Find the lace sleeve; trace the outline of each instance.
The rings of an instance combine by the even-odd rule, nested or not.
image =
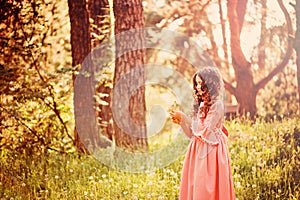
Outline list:
[[[220,101],[216,101],[211,107],[206,117],[203,121],[202,121],[199,116],[194,122],[193,120],[192,129],[194,136],[199,137],[205,142],[211,145],[217,145],[219,142],[217,137],[217,133],[222,130],[219,128],[222,126],[222,122],[224,110],[223,103]]]

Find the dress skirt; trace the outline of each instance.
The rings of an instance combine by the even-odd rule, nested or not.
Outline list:
[[[180,189],[180,200],[232,200],[236,199],[235,196],[229,155],[227,146],[227,142],[225,134],[223,134],[218,136],[219,143],[213,147],[209,145],[198,137],[197,136],[193,136],[189,145],[184,162],[183,166]],[[203,152],[207,152],[204,155]]]

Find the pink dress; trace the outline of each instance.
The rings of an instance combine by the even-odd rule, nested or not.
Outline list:
[[[226,143],[227,137],[222,131],[222,124],[224,113],[224,107],[222,101],[217,100],[211,107],[209,112],[204,120],[200,118],[199,113],[196,119],[193,120],[191,130],[192,128],[193,135],[187,151],[183,166],[180,189],[180,200],[236,200],[234,190],[232,176],[230,165],[230,160],[227,145]]]

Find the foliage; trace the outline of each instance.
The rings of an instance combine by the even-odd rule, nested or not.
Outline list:
[[[287,66],[282,73],[277,76],[262,90],[260,94],[257,98],[257,102],[259,110],[258,114],[264,117],[265,120],[270,121],[274,119],[282,119],[286,117],[290,117],[297,116],[297,111],[299,110],[298,106],[297,89],[296,74],[296,70],[295,70]]]
[[[34,155],[27,157],[20,154],[12,156],[10,152],[2,152],[0,165],[3,172],[0,176],[0,198],[29,199],[128,199],[174,199],[178,198],[180,179],[184,155],[167,167],[151,172],[135,174],[120,172],[103,165],[91,156],[71,154],[62,155],[53,153],[39,157]],[[286,119],[269,123],[261,121],[255,123],[234,121],[225,123],[230,133],[229,144],[236,195],[239,200],[258,199],[286,199],[295,200],[299,198],[299,174],[297,170],[299,165],[299,136],[300,132],[299,119]]]
[[[68,62],[67,58],[60,63],[59,56],[61,48],[52,43],[58,41],[64,45],[64,55],[68,55],[68,45],[65,45],[65,35],[56,36],[59,32],[56,26],[64,26],[59,19],[57,4],[40,0],[35,1],[4,1],[4,7],[3,14],[1,18],[1,37],[0,82],[1,86],[0,95],[0,148],[30,155],[33,153],[41,153],[48,149],[64,152],[71,149],[72,140],[66,123],[71,120],[69,112],[71,103],[68,105],[63,102],[69,102],[71,95],[71,73],[56,73],[56,70]],[[53,46],[57,54],[54,55]]]
[[[242,124],[234,121],[227,125],[231,134],[231,140],[229,144],[236,192],[239,199],[299,199],[299,186],[300,181],[299,177],[298,166],[300,161],[298,156],[300,151],[299,146],[300,129],[299,124],[299,119],[295,118],[296,119],[285,119],[281,122],[275,121],[271,123],[259,122],[259,121],[251,125],[251,122]]]

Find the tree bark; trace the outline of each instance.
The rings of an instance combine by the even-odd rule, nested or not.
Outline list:
[[[111,22],[110,15],[109,4],[108,0],[89,0],[88,3],[90,18],[93,19],[93,28],[91,28],[91,39],[92,49],[94,49],[93,54],[93,62],[106,56],[106,48],[100,44],[110,37],[110,20]],[[104,80],[100,80],[102,81],[96,89],[97,93],[102,94],[108,95],[103,97],[100,99],[108,103],[105,105],[101,104],[97,105],[99,109],[97,113],[98,123],[101,130],[101,134],[105,135],[109,140],[112,140],[113,134],[113,126],[111,122],[112,121],[111,100],[111,93],[112,91],[110,86],[112,82],[109,78]],[[106,72],[100,72],[101,74]]]
[[[89,22],[88,13],[86,8],[86,4],[85,0],[68,0],[69,13],[71,28],[71,41],[72,61],[72,65],[74,68],[79,65],[83,63],[86,57],[91,51],[91,44],[89,26]],[[92,98],[94,93],[92,88],[94,83],[90,80],[85,80],[91,84],[90,86],[86,85],[82,85],[81,91],[86,91],[84,92],[78,92],[74,92],[74,101],[75,119],[82,114],[77,112],[76,114],[77,106],[81,106],[86,98]],[[83,152],[88,152],[81,138],[78,132],[81,134],[88,134],[86,133],[82,133],[78,130],[76,125],[74,132],[76,146],[78,151]],[[73,81],[75,81],[75,75],[73,75]],[[90,110],[91,114],[93,114],[93,110]],[[81,95],[76,98],[75,97],[77,95]],[[89,126],[89,122],[87,122],[87,126]]]
[[[95,33],[91,35],[92,49],[96,48],[99,44],[109,37],[110,33],[110,21],[109,1],[107,0],[88,0],[88,5],[89,15],[93,22],[94,27],[92,28],[91,33]]]
[[[145,80],[144,70],[145,50],[145,36],[143,31],[134,31],[137,29],[144,27],[142,0],[131,1],[127,0],[114,0],[115,32],[117,36],[116,45],[116,55],[114,81],[113,108],[119,112],[114,113],[114,125],[116,145],[120,147],[124,147],[129,150],[147,149],[148,145],[147,141],[146,126],[146,120],[145,113],[146,109],[145,100],[145,90],[144,86]],[[134,86],[140,86],[140,87],[133,91]],[[124,31],[132,30],[131,34]],[[138,49],[136,50],[129,50],[131,49]],[[125,99],[129,101],[127,103]]]

